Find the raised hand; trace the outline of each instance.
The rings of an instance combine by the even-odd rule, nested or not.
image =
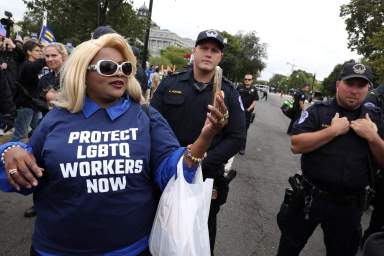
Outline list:
[[[373,140],[377,135],[377,133],[378,129],[376,125],[370,118],[368,113],[366,113],[365,118],[362,118],[352,121],[350,126],[359,136],[368,140],[369,141]]]
[[[203,128],[200,134],[207,138],[212,139],[214,135],[226,125],[227,125],[229,117],[228,111],[225,105],[224,100],[224,93],[221,91],[216,93],[215,101],[214,106],[208,104],[208,108],[209,112],[207,113],[207,117]]]
[[[336,136],[342,135],[347,133],[349,131],[350,127],[350,123],[346,117],[339,117],[339,113],[336,113],[331,122],[331,127],[334,131]]]

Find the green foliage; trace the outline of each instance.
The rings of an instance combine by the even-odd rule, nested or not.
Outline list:
[[[244,75],[248,73],[253,74],[256,79],[265,67],[265,63],[262,61],[267,57],[266,50],[266,45],[260,42],[260,39],[257,37],[255,32],[250,32],[246,34],[239,33],[234,36],[224,31],[222,33],[223,37],[227,39],[227,45],[225,46],[223,59],[220,65],[223,69],[224,75],[228,78],[233,81],[240,81],[243,79]]]
[[[270,79],[268,82],[268,85],[272,87],[277,87],[275,88],[279,91],[288,91],[288,79],[286,76],[279,74],[274,74]]]
[[[176,70],[178,70],[182,69],[188,64],[188,60],[183,57],[187,54],[191,54],[191,49],[181,48],[173,46],[170,46],[162,50],[161,51],[161,56],[166,59],[168,59],[171,64],[176,66]]]
[[[172,62],[171,64],[170,60],[163,56],[156,56],[154,57],[150,57],[149,61],[151,65],[155,65],[160,67],[163,66],[163,67],[172,66]]]
[[[299,70],[301,69],[297,70],[294,70],[288,79],[287,84],[288,84],[288,88],[292,88],[296,89],[301,88],[305,85],[307,84],[308,85],[311,87],[314,82],[314,75],[303,70]]]
[[[337,64],[329,75],[329,76],[324,79],[322,83],[322,88],[321,92],[325,95],[334,96],[336,92],[336,83],[338,76],[341,71],[342,67],[342,64]]]
[[[43,15],[43,10],[46,9],[48,13],[48,25],[53,31],[57,41],[64,42],[70,42],[77,44],[85,40],[90,39],[92,31],[97,27],[98,21],[98,10],[97,1],[91,0],[23,0],[27,7],[27,11],[23,21],[19,23],[22,27],[22,30],[28,34],[32,32],[39,34]],[[118,32],[126,37],[144,39],[144,29],[145,23],[139,19],[131,3],[124,0],[101,0],[100,17],[101,24],[108,24]]]
[[[365,57],[369,56],[375,51],[375,47],[370,43],[370,40],[374,34],[383,30],[384,16],[384,2],[381,0],[351,0],[349,4],[342,5],[340,9],[340,16],[345,18],[346,28],[348,35],[349,42],[348,46],[353,50],[357,50],[357,52]]]
[[[349,42],[348,47],[353,50],[355,50],[364,57],[364,61],[372,67],[375,75],[373,81],[375,83],[384,83],[384,59],[383,55],[384,51],[384,26],[383,28],[384,20],[384,1],[380,0],[351,0],[349,4],[342,5],[340,15],[341,17],[345,18],[346,28],[348,35]]]

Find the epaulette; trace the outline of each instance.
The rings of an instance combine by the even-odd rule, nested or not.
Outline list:
[[[319,107],[324,106],[326,107],[331,105],[333,99],[329,99],[325,101],[316,102],[312,105],[314,106],[318,106]]]
[[[235,88],[234,83],[224,76],[223,76],[222,80],[232,87]]]
[[[176,72],[175,72],[167,76],[173,77],[176,76],[181,75],[187,72],[189,70],[185,69],[187,70],[183,70]]]

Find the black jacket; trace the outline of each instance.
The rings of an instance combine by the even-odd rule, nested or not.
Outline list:
[[[39,111],[39,107],[34,99],[39,99],[38,85],[39,79],[39,73],[46,64],[44,59],[39,59],[33,62],[26,60],[22,65],[20,73],[19,82],[19,87],[17,91],[17,94],[15,98],[15,102],[18,107],[25,107],[34,109]]]
[[[176,135],[181,145],[186,146],[194,142],[199,135],[206,119],[206,115],[208,110],[208,106],[212,101],[212,85],[207,86],[204,90],[200,91],[194,87],[193,70],[189,70],[176,74],[171,75],[163,79],[156,91],[151,101],[151,105],[157,109],[165,118],[169,123]],[[203,161],[202,165],[204,177],[210,177],[214,178],[222,175],[224,171],[224,166],[227,161],[241,149],[242,142],[245,138],[245,117],[239,94],[231,83],[227,79],[222,79],[222,89],[225,95],[224,100],[229,112],[229,120],[228,124],[220,133],[216,135],[208,151],[207,158]]]

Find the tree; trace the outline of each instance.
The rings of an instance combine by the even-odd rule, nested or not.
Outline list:
[[[247,73],[253,74],[256,79],[264,68],[265,68],[265,64],[263,60],[267,57],[266,50],[266,45],[260,42],[260,39],[257,37],[255,32],[250,32],[246,34],[239,33],[234,36],[224,31],[222,33],[223,37],[227,39],[227,43],[224,50],[224,56],[222,61],[219,65],[223,68],[223,72],[225,76],[234,81],[240,81],[244,76]]]
[[[301,88],[305,85],[312,85],[313,83],[313,81],[314,75],[303,70],[299,70],[301,69],[297,70],[294,70],[290,76],[289,77],[287,82],[288,84],[288,88],[292,88],[296,89]]]
[[[31,31],[37,26],[40,28],[43,16],[43,10],[47,10],[48,14],[48,24],[52,29],[55,35],[57,41],[64,42],[68,41],[77,44],[91,37],[91,33],[96,27],[98,23],[98,3],[100,3],[100,21],[104,24],[108,24],[118,32],[126,37],[143,39],[144,35],[144,29],[145,23],[141,21],[131,3],[124,0],[102,0],[98,1],[90,0],[84,0],[80,1],[76,0],[23,0],[27,7],[27,11],[23,21],[19,23],[22,27],[23,31],[28,33],[32,32],[39,33],[39,30]],[[33,24],[31,27],[29,24]]]
[[[187,54],[191,54],[191,49],[181,48],[173,46],[170,46],[162,50],[161,51],[161,56],[169,60],[172,65],[175,65],[177,70],[183,69],[188,63],[188,60],[183,57]]]
[[[163,67],[172,66],[172,64],[169,59],[166,58],[162,56],[157,56],[153,57],[150,57],[150,60],[149,61],[151,65],[155,65],[160,67],[163,66]]]
[[[288,82],[288,78],[284,75],[280,74],[274,74],[270,79],[268,82],[268,85],[272,87],[277,87],[275,88],[279,91],[287,91]]]
[[[372,83],[384,83],[384,59],[383,55],[384,51],[384,3],[382,0],[352,0],[349,4],[342,5],[340,15],[341,17],[345,18],[346,28],[348,35],[349,42],[348,47],[353,50],[355,50],[364,57],[363,61],[372,67],[375,75]]]
[[[373,35],[383,30],[384,16],[384,2],[381,0],[353,0],[348,4],[342,5],[340,9],[340,17],[345,18],[346,28],[348,35],[349,42],[348,47],[353,50],[356,50],[357,52],[365,57],[369,57],[375,50],[375,48],[370,42]]]
[[[341,71],[342,67],[342,64],[337,64],[329,75],[329,76],[324,79],[322,83],[322,90],[321,90],[324,95],[334,96],[336,92],[336,83],[338,76]]]

